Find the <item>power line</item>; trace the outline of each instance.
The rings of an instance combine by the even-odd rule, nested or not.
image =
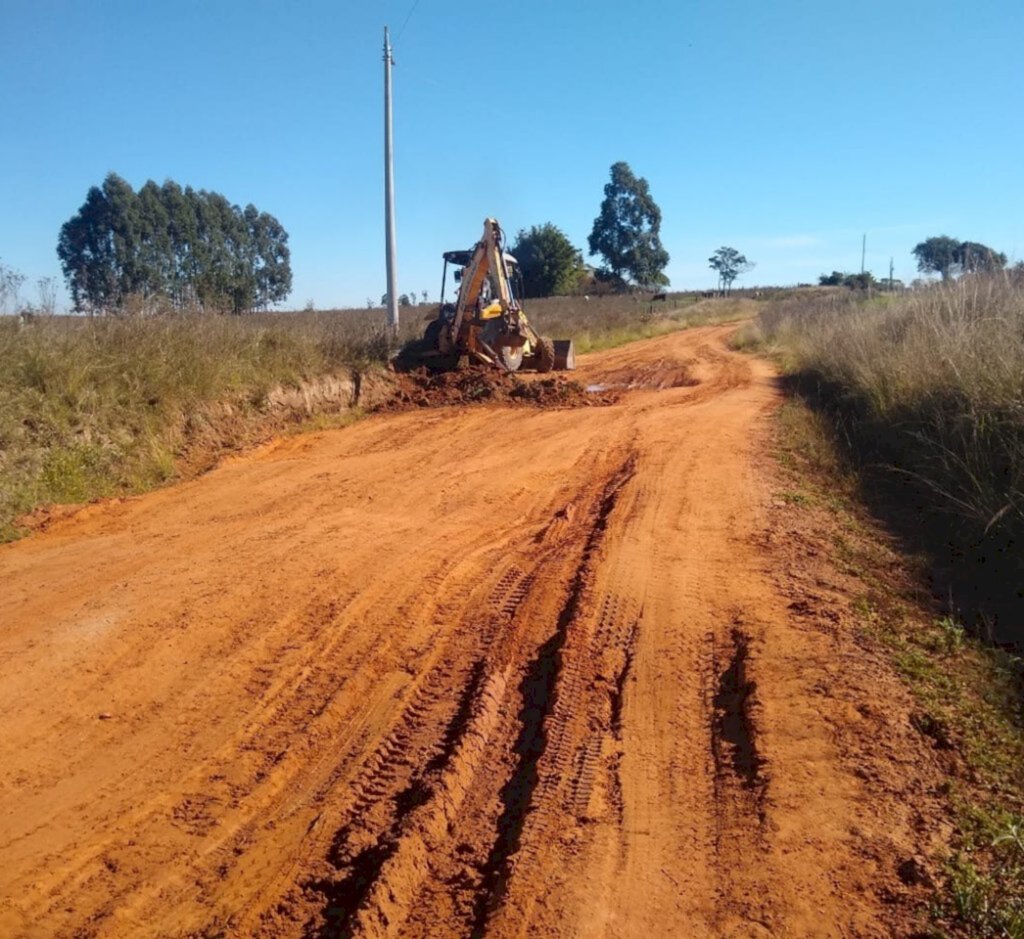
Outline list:
[[[408,23],[419,4],[420,0],[415,0],[401,27],[395,38],[396,43],[401,37]]]

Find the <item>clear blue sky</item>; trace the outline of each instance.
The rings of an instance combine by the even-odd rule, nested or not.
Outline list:
[[[868,233],[868,267],[881,277],[894,255],[897,277],[915,277],[911,248],[928,235],[945,234],[986,243],[1024,259],[1024,133],[1020,111],[1024,74],[1024,4],[1019,0],[834,0],[721,0],[476,3],[434,0],[299,2],[160,0],[4,0],[0,87],[0,259],[30,278],[23,297],[34,300],[34,279],[60,273],[55,248],[59,228],[110,170],[139,187],[149,178],[208,188],[276,215],[290,233],[294,276],[291,306],[361,305],[384,292],[382,197],[382,27],[389,22],[395,36],[395,137],[400,291],[439,291],[441,251],[472,244],[486,215],[498,217],[507,231],[553,221],[583,250],[613,161],[624,160],[646,179],[663,213],[662,238],[672,258],[667,272],[677,289],[712,285],[705,259],[720,245],[734,245],[758,264],[745,283],[813,282],[822,271],[860,269],[861,233]]]

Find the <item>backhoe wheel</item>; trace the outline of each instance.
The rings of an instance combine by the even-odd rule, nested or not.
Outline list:
[[[554,343],[552,339],[548,337],[539,337],[536,353],[536,368],[539,373],[545,373],[553,370],[555,362],[555,352]]]
[[[504,367],[510,372],[516,372],[522,364],[524,355],[524,347],[521,345],[516,347],[508,346],[499,346],[496,351],[499,360]]]

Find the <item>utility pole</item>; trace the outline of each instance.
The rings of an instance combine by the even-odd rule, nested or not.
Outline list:
[[[865,272],[866,245],[866,232],[862,239],[862,254],[861,275]]]
[[[889,290],[891,293],[893,289],[894,277],[894,259],[892,256],[890,259],[889,274]]]
[[[394,333],[398,333],[399,323],[397,284],[397,270],[395,222],[392,123],[392,103],[391,72],[393,61],[388,29],[385,25],[384,32],[384,84],[385,106],[385,219],[386,241],[387,291],[387,326]]]

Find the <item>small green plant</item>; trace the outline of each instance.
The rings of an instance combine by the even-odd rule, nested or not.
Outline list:
[[[964,645],[966,632],[962,624],[953,618],[946,616],[935,621],[935,627],[924,641],[930,649],[948,656],[960,650]]]
[[[981,851],[989,856],[987,871],[980,871],[974,859],[978,851],[963,851],[953,857],[948,866],[949,885],[955,923],[969,928],[972,935],[988,938],[1024,939],[1024,818],[1013,817],[1004,820],[986,845],[979,846]]]

